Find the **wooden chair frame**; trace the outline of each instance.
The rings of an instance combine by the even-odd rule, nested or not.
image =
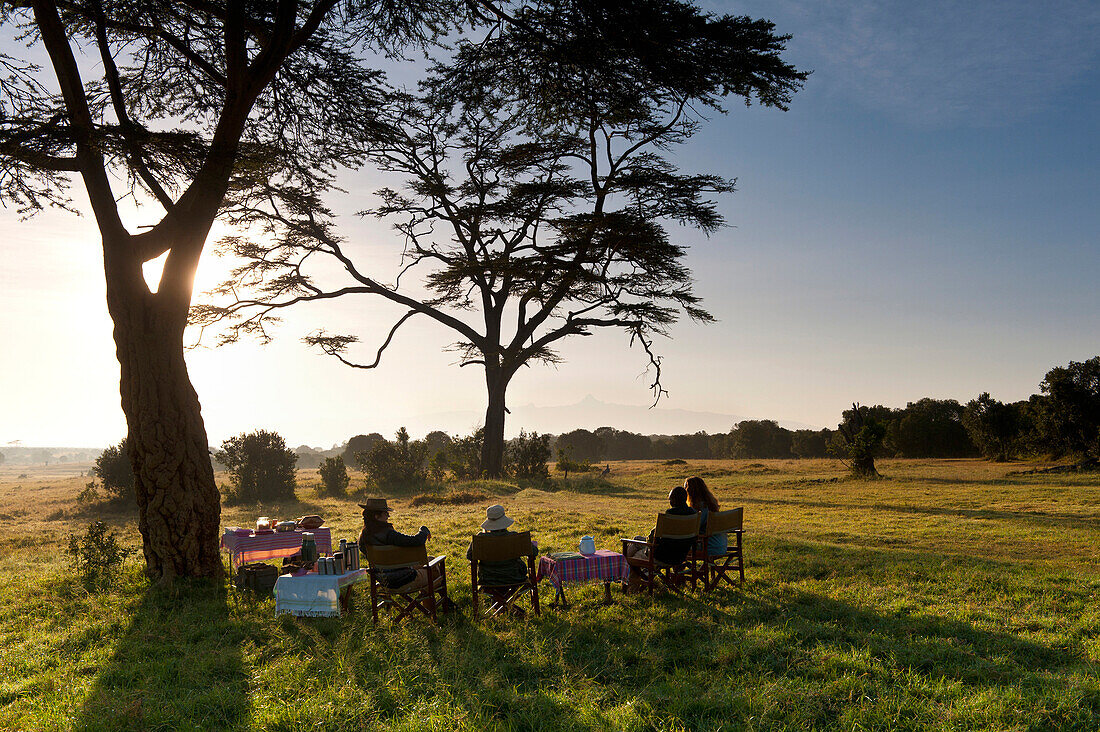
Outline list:
[[[689,582],[694,590],[697,576],[695,552],[689,551],[683,561],[675,565],[668,565],[655,560],[655,550],[658,539],[696,539],[699,534],[700,514],[696,514],[684,516],[662,513],[657,516],[656,527],[647,541],[623,538],[622,542],[623,554],[631,572],[639,572],[641,579],[641,584],[651,596],[658,580],[671,591],[677,593],[683,592],[681,588]],[[646,556],[628,556],[628,547],[649,547]]]
[[[420,612],[434,622],[438,622],[438,610],[447,611],[451,606],[446,583],[445,555],[429,559],[425,547],[403,547],[380,545],[367,545],[366,550],[370,580],[370,598],[373,623],[377,624],[380,610],[388,608],[397,611],[392,622],[397,623],[412,616],[416,612]],[[401,568],[426,569],[427,585],[404,592],[387,587],[382,580],[383,572]]]
[[[704,591],[712,591],[724,581],[732,587],[735,583],[731,575],[735,570],[738,574],[737,586],[743,586],[744,579],[743,530],[743,506],[733,509],[709,513],[705,530],[700,535],[695,550],[696,557],[699,561],[699,575],[702,579]],[[734,541],[728,544],[726,554],[710,555],[707,551],[707,541],[711,536],[724,533]]]
[[[471,542],[471,577],[473,616],[475,621],[480,620],[479,596],[484,592],[492,601],[486,612],[487,617],[495,617],[519,608],[515,605],[524,595],[530,594],[533,612],[537,617],[540,613],[535,558],[535,550],[529,531],[512,534],[490,534],[486,533],[474,535]],[[507,561],[513,559],[525,560],[527,565],[527,576],[524,582],[518,584],[494,586],[478,585],[478,567],[481,562]]]

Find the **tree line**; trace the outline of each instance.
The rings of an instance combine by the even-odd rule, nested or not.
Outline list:
[[[859,418],[882,431],[874,451],[876,457],[933,458],[956,458],[982,456],[999,462],[1027,456],[1072,457],[1092,464],[1100,457],[1100,355],[1089,360],[1051,369],[1039,386],[1039,392],[1026,400],[1004,403],[984,392],[965,404],[953,399],[922,398],[901,408],[878,405],[858,407]],[[644,435],[604,426],[593,431],[579,429],[557,436],[551,444],[553,451],[564,449],[575,459],[586,460],[745,458],[815,458],[848,456],[843,430],[857,419],[852,409],[844,411],[836,429],[786,429],[773,420],[743,420],[722,434]]]
[[[964,405],[953,399],[922,398],[901,408],[856,405],[844,411],[836,430],[786,429],[773,420],[743,420],[725,434],[644,435],[614,428],[577,429],[556,436],[524,431],[504,444],[502,474],[520,480],[548,480],[548,461],[557,454],[559,471],[582,471],[603,460],[740,458],[755,459],[835,457],[850,460],[853,473],[866,477],[877,475],[873,462],[876,457],[947,458],[982,456],[997,462],[1025,456],[1074,457],[1084,466],[1094,466],[1100,458],[1100,356],[1049,370],[1037,393],[1026,400],[1004,403],[984,392]],[[378,433],[355,435],[342,446],[320,452],[307,448],[290,449],[279,434],[262,430],[226,439],[218,450],[210,451],[213,468],[227,472],[230,483],[221,490],[227,503],[252,503],[262,500],[293,499],[297,487],[296,468],[318,468],[324,495],[345,495],[350,483],[347,467],[358,467],[367,477],[363,487],[404,488],[484,477],[483,428],[461,437],[434,430],[421,439],[412,439],[402,427],[391,441]],[[102,452],[92,471],[109,498],[133,502],[135,481],[125,441]],[[88,497],[95,496],[94,484],[88,485]]]

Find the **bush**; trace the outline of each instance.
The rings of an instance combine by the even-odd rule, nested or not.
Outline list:
[[[97,459],[91,471],[92,475],[99,478],[103,488],[110,499],[125,501],[136,504],[135,485],[135,478],[129,456],[127,444],[127,440],[123,439],[118,445],[109,447],[103,451]]]
[[[347,488],[350,481],[343,458],[339,456],[324,459],[319,466],[319,472],[322,483],[321,495],[341,497],[346,496]]]
[[[406,429],[402,427],[396,432],[396,442],[384,442],[376,444],[366,453],[358,453],[356,457],[362,470],[366,473],[370,482],[378,487],[394,487],[423,485],[427,479],[425,460],[428,446],[421,441],[411,441]]]
[[[71,533],[68,538],[68,552],[74,559],[78,577],[86,589],[93,590],[110,584],[116,571],[127,557],[134,554],[133,550],[125,548],[119,543],[117,535],[113,531],[109,531],[103,522],[98,521],[91,524],[83,538]]]
[[[99,500],[99,494],[96,488],[96,482],[92,481],[86,483],[85,488],[78,494],[77,499],[78,503],[92,503]]]
[[[515,477],[521,479],[539,479],[544,480],[549,478],[547,463],[551,455],[549,445],[550,435],[546,434],[540,436],[537,432],[528,433],[521,431],[520,435],[508,443],[505,456],[506,470]]]
[[[588,460],[574,461],[564,449],[559,449],[555,469],[564,473],[564,477],[567,478],[570,472],[583,473],[592,470],[592,463]]]
[[[231,488],[226,491],[226,502],[230,504],[242,504],[263,501],[294,500],[296,485],[295,467],[298,456],[288,448],[284,440],[278,433],[259,430],[249,434],[242,434],[224,441],[221,449],[215,455],[215,459],[225,466],[230,476]]]
[[[478,479],[481,475],[481,454],[484,438],[484,429],[480,428],[470,435],[462,438],[456,438],[452,441],[447,450],[447,463],[455,479],[460,480]]]

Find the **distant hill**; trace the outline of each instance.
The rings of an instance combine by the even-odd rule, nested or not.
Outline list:
[[[558,434],[581,428],[592,430],[605,426],[642,434],[687,434],[704,431],[711,434],[728,432],[735,424],[748,418],[737,415],[669,408],[605,403],[589,395],[575,404],[556,406],[537,406],[532,404],[512,407],[507,421],[509,434],[517,433],[521,428]],[[422,435],[432,430],[463,434],[468,433],[483,421],[482,414],[471,411],[451,411],[412,416],[408,421],[407,427],[412,435]],[[780,425],[790,429],[819,429],[813,426],[791,421],[778,420]]]

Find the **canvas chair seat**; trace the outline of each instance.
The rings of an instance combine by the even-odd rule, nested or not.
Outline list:
[[[734,586],[733,572],[738,574],[737,586],[743,586],[744,579],[743,530],[743,506],[728,510],[709,513],[706,529],[700,536],[695,549],[695,554],[699,564],[699,574],[703,582],[704,591],[712,591],[723,582]],[[728,545],[727,551],[723,554],[712,555],[707,552],[707,539],[717,534],[726,534],[733,539],[733,543]]]
[[[447,612],[452,606],[447,591],[445,561],[445,556],[427,557],[426,547],[404,547],[368,545],[366,551],[370,581],[370,597],[373,623],[377,624],[380,612],[384,610],[392,611],[394,624],[420,613],[434,622],[438,622],[438,611]],[[422,569],[426,572],[428,581],[422,586],[407,585],[395,588],[387,587],[383,580],[385,571],[401,568]]]
[[[695,540],[699,533],[700,515],[697,513],[685,516],[662,513],[657,515],[656,526],[647,541],[622,538],[623,552],[631,574],[637,572],[640,579],[640,587],[652,595],[655,587],[659,583],[671,591],[679,593],[689,582],[694,590],[697,576],[695,552],[691,551],[687,552],[683,561],[674,565],[654,559],[658,541],[662,539]],[[628,550],[646,547],[647,551],[635,553]]]
[[[471,542],[471,586],[473,590],[473,618],[479,621],[483,614],[479,606],[479,595],[486,594],[491,601],[484,613],[488,618],[505,614],[526,615],[517,604],[521,599],[529,596],[533,613],[537,616],[540,612],[535,564],[535,550],[529,532],[498,534],[485,533],[474,535]],[[511,560],[526,561],[527,572],[523,580],[517,583],[486,585],[478,580],[479,565],[484,562],[499,562]]]

